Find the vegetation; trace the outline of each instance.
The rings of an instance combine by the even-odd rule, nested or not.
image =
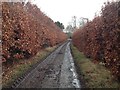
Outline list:
[[[49,47],[43,50],[38,52],[35,56],[30,59],[22,59],[16,62],[16,64],[15,62],[13,66],[8,68],[4,67],[3,68],[3,72],[2,83],[3,87],[7,87],[11,86],[11,83],[12,85],[14,81],[19,77],[20,77],[36,64],[39,62],[40,62],[51,52],[57,47],[55,46],[53,47]]]
[[[7,63],[5,64],[11,63],[18,59],[18,60],[20,59],[29,58],[33,56],[39,51],[44,48],[54,46],[66,40],[66,36],[54,23],[51,19],[41,12],[39,8],[35,5],[32,4],[28,2],[28,3],[24,5],[24,4],[19,2],[15,3],[9,2],[3,2],[2,5],[2,19],[3,17],[2,24],[2,53],[3,59],[2,57],[2,62]]]
[[[73,35],[73,43],[80,51],[84,53],[84,55],[88,57],[93,59],[94,61],[98,61],[102,63],[108,68],[109,68],[113,75],[115,75],[118,79],[120,82],[120,27],[119,29],[120,23],[120,18],[118,13],[119,13],[120,6],[119,2],[113,2],[109,3],[109,1],[103,8],[102,6],[101,16],[96,16],[93,20],[93,21],[87,23],[84,27],[79,30],[76,31]]]
[[[31,67],[40,60],[47,55],[48,55],[48,53],[52,51],[52,47],[57,45],[65,41],[67,37],[54,23],[50,18],[43,13],[41,11],[37,6],[32,4],[29,2],[26,4],[18,2],[3,2],[2,5],[2,30],[0,29],[2,32],[2,72],[3,80],[2,82],[3,86],[7,86],[11,84],[13,81],[24,73]]]
[[[120,85],[115,79],[112,75],[111,72],[100,63],[94,62],[92,62],[92,60],[88,58],[86,58],[82,52],[78,52],[80,51],[75,47],[72,45],[71,47],[74,59],[75,61],[75,65],[76,63],[78,67],[77,67],[79,71],[76,72],[81,72],[78,74],[82,75],[79,77],[83,77],[84,81],[85,79],[85,84],[87,88],[120,88]],[[81,83],[83,83],[82,81]]]
[[[64,27],[63,23],[61,23],[58,21],[54,23],[62,30],[64,29]]]

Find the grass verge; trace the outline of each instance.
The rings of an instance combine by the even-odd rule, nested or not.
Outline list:
[[[86,88],[120,88],[120,83],[117,82],[112,75],[109,70],[102,65],[98,63],[98,64],[93,63],[92,60],[89,59],[85,57],[83,53],[78,51],[78,49],[72,45],[71,46],[72,53],[75,61],[75,63],[77,67],[77,71],[80,75],[84,79]]]
[[[13,66],[9,68],[8,68],[6,72],[3,72],[2,83],[3,88],[5,88],[10,87],[15,80],[19,77],[21,76],[36,64],[39,62],[40,62],[48,55],[54,50],[58,47],[56,46],[52,47],[49,47],[43,50],[42,50],[35,55],[35,56],[31,58],[26,60],[24,59],[17,61],[16,65],[15,63],[14,65],[15,66]]]

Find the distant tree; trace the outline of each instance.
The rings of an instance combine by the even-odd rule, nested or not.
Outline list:
[[[73,33],[74,27],[73,29],[72,25],[68,25],[66,28],[67,33]]]
[[[59,27],[59,28],[63,30],[64,28],[64,27],[63,23],[61,23],[58,21],[54,23]]]

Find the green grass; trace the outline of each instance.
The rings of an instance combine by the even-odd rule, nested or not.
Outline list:
[[[89,59],[85,57],[83,53],[78,51],[78,49],[72,45],[71,46],[71,47],[74,59],[78,67],[78,69],[83,78],[84,78],[86,87],[89,88],[120,88],[120,84],[116,81],[109,70],[100,64],[99,63],[97,64],[93,63],[92,60]]]
[[[39,52],[33,57],[27,60],[23,59],[18,61],[17,62],[13,67],[9,68],[8,72],[6,72],[4,76],[2,78],[2,83],[3,87],[7,87],[11,86],[11,85],[16,79],[22,75],[29,69],[38,62],[39,62],[44,58],[57,47],[55,45],[54,47],[50,47],[40,51],[41,52]]]

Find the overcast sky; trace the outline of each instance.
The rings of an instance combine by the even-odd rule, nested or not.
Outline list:
[[[77,16],[77,19],[81,17],[89,18],[91,21],[94,17],[96,12],[99,12],[101,10],[101,6],[104,5],[104,2],[108,1],[108,0],[35,0],[34,3],[37,4],[37,5],[41,10],[43,12],[48,16],[54,21],[58,21],[62,22],[65,26],[69,24],[70,23],[73,16]],[[112,0],[109,0],[110,2]]]

